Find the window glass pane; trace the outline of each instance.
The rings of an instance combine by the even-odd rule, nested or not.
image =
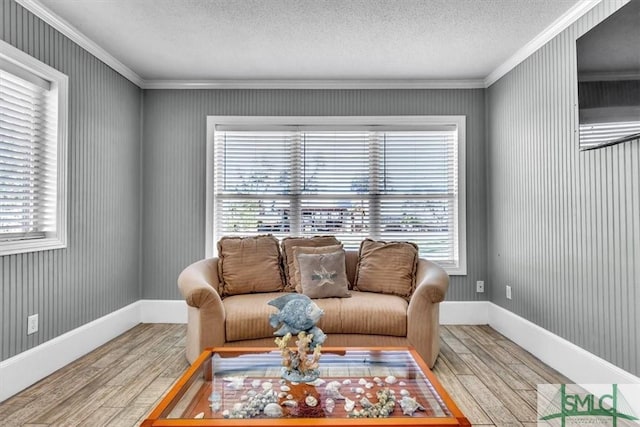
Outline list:
[[[369,132],[304,132],[302,141],[303,171],[303,192],[309,194],[330,193],[366,193],[368,189],[369,163]]]
[[[430,260],[449,261],[454,260],[455,252],[455,215],[453,199],[380,199],[381,232],[380,236],[383,240],[396,241],[411,241],[418,244],[421,254]]]
[[[454,136],[452,132],[387,132],[384,136],[384,145],[383,164],[384,171],[381,188],[384,192],[405,194],[434,193],[446,194],[454,191],[454,178],[456,174],[457,166],[455,160]]]
[[[368,199],[347,198],[339,199],[302,199],[301,204],[300,234],[306,236],[325,235],[329,234],[334,235],[347,247],[358,248],[361,240],[370,235],[370,204]]]
[[[216,210],[218,231],[221,235],[227,236],[231,235],[244,236],[260,234],[290,234],[290,228],[289,215],[290,205],[289,201],[284,200],[262,199],[240,199],[222,200],[217,201],[218,206]]]
[[[217,187],[219,192],[243,194],[285,194],[290,191],[291,177],[292,135],[288,133],[276,132],[222,132],[219,137],[217,171]]]

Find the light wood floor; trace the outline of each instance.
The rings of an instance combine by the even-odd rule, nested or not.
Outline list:
[[[141,324],[15,396],[0,404],[0,426],[137,426],[141,422],[187,367],[184,352],[186,326],[167,324]],[[435,373],[473,425],[519,426],[536,425],[536,383],[566,383],[570,381],[489,327],[485,326],[449,326],[441,328],[441,354],[434,369]]]

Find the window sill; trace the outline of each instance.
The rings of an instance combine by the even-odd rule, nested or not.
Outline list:
[[[6,241],[4,242],[0,241],[0,256],[12,255],[16,254],[57,249],[66,248],[66,241],[54,237],[50,238],[28,240]]]

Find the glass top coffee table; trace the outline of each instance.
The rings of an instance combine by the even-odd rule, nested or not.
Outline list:
[[[208,348],[178,381],[162,401],[141,425],[146,427],[157,426],[292,426],[300,425],[337,426],[377,425],[388,426],[470,426],[469,422],[415,350],[408,348],[383,347],[375,348],[323,348],[320,363],[320,378],[312,383],[294,383],[281,379],[281,356],[279,351],[269,348],[225,348]]]

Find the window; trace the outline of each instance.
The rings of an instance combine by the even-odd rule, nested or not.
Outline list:
[[[66,247],[66,157],[67,76],[8,44],[0,41],[0,255]]]
[[[422,256],[437,262],[451,274],[465,274],[464,167],[464,116],[401,117],[209,117],[207,254],[213,256],[215,243],[222,236],[244,236],[270,233],[278,237],[292,236],[335,235],[348,248],[356,249],[365,237],[389,241],[408,240],[417,243]]]

